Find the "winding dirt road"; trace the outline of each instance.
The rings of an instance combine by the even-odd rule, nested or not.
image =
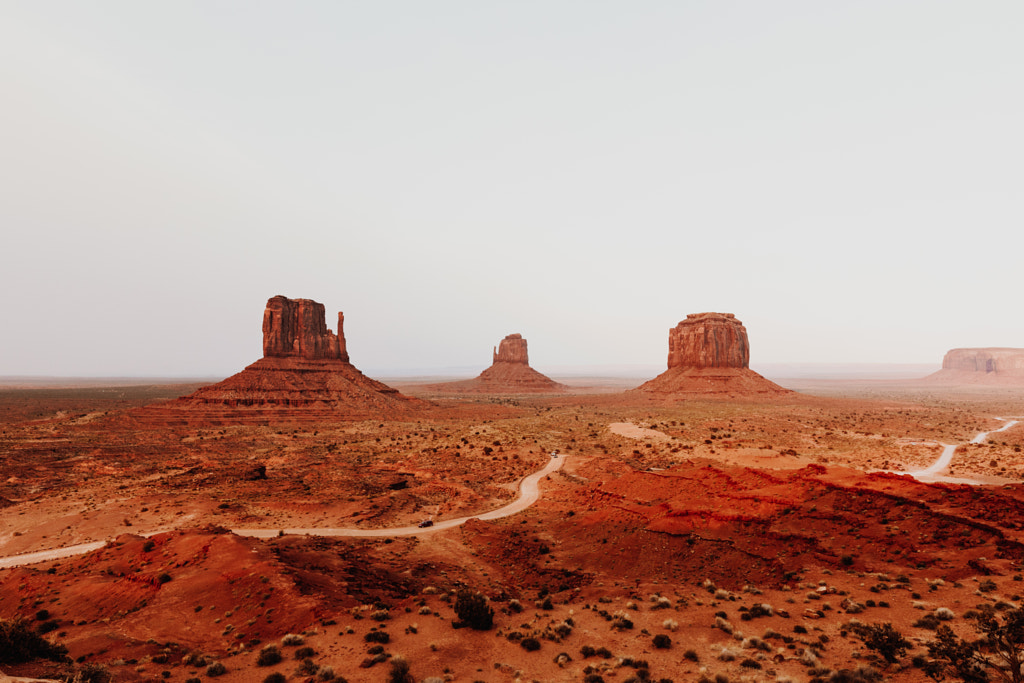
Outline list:
[[[894,474],[907,474],[920,481],[928,483],[937,482],[977,485],[985,483],[976,479],[952,477],[940,474],[948,468],[951,463],[956,451],[960,444],[949,444],[941,443],[943,450],[939,458],[930,466],[921,470],[907,471],[895,471]],[[996,419],[1007,423],[998,429],[987,432],[981,432],[968,443],[977,444],[983,443],[990,434],[1004,431],[1019,423],[1019,419],[996,417]]]
[[[232,533],[242,536],[265,538],[286,534],[316,536],[389,537],[426,534],[462,525],[471,519],[492,520],[514,515],[533,505],[540,497],[539,483],[542,478],[562,467],[566,457],[552,458],[544,468],[524,478],[520,483],[520,495],[515,501],[500,508],[481,514],[439,521],[428,527],[410,526],[375,529],[337,528],[231,529]],[[0,557],[0,569],[21,566],[84,554],[101,548],[109,541],[103,540],[49,550],[4,557]],[[162,529],[158,531],[140,533],[143,536],[150,536],[173,529]]]

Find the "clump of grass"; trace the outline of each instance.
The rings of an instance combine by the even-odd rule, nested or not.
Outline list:
[[[283,646],[299,646],[304,644],[304,639],[301,635],[293,633],[288,633],[282,637],[281,642]]]
[[[271,666],[282,661],[283,657],[279,649],[274,644],[268,644],[261,649],[257,657],[256,664],[258,667]]]
[[[662,623],[662,627],[669,631],[674,632],[678,629],[678,622],[672,619],[665,619]]]

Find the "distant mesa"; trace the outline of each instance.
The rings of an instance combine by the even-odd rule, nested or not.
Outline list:
[[[306,421],[326,418],[359,419],[399,416],[427,407],[425,402],[401,394],[396,390],[364,375],[350,363],[343,329],[344,317],[339,311],[337,334],[327,329],[324,306],[316,301],[275,296],[268,300],[263,317],[263,357],[229,378],[171,402],[145,409],[151,414],[160,414],[166,419],[199,417],[208,420],[228,422],[271,422],[283,419]]]
[[[492,365],[475,378],[470,380],[427,385],[420,387],[421,391],[441,393],[484,393],[489,394],[562,393],[570,390],[567,386],[554,381],[529,366],[528,361],[527,340],[517,333],[506,336],[493,351]]]
[[[967,384],[1024,386],[1024,349],[1020,348],[992,347],[994,348],[960,348],[951,350],[945,354],[941,370],[925,378],[927,382],[939,384]]]
[[[651,394],[711,397],[732,397],[752,395],[780,395],[792,393],[749,369],[750,348],[746,328],[733,314],[708,312],[689,315],[674,328],[669,330],[668,370],[634,390]]]

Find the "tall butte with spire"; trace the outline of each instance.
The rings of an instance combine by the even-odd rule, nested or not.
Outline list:
[[[263,316],[263,357],[236,374],[216,384],[202,388],[190,395],[145,410],[150,416],[189,421],[238,422],[272,422],[284,420],[355,419],[400,416],[427,407],[425,402],[400,394],[397,390],[363,375],[350,361],[343,329],[344,315],[339,311],[337,333],[327,329],[324,304],[308,299],[291,299],[279,295],[268,300]]]
[[[492,365],[474,379],[455,382],[427,385],[421,390],[443,393],[476,393],[499,394],[549,393],[562,393],[570,390],[567,386],[554,381],[529,366],[527,346],[527,341],[521,334],[515,333],[507,336],[493,349]]]
[[[708,312],[689,315],[674,328],[669,330],[668,367],[666,371],[632,391],[661,395],[673,395],[703,397],[733,397],[753,395],[782,395],[790,392],[749,369],[750,348],[746,328],[733,314]]]

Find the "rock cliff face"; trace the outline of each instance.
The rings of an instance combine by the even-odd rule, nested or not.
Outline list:
[[[923,379],[927,383],[954,385],[993,385],[1024,386],[1024,349],[1018,348],[993,347],[989,348],[961,348],[951,350],[945,354],[941,370]]]
[[[781,395],[791,393],[749,369],[749,344],[746,329],[734,315],[726,313],[700,313],[690,315],[669,332],[668,369],[657,377],[645,383],[633,391],[670,397],[732,397]]]
[[[290,299],[279,295],[268,300],[263,319],[263,347],[264,357],[295,357],[310,360],[333,359],[348,361],[343,329],[344,315],[339,311],[337,335],[327,329],[323,304],[307,299]]]
[[[263,317],[263,357],[236,374],[216,384],[202,388],[188,396],[147,409],[145,414],[154,420],[191,423],[202,422],[217,424],[248,423],[267,424],[284,421],[312,421],[324,419],[370,419],[405,415],[427,408],[429,404],[403,395],[391,387],[365,376],[349,362],[343,328],[344,316],[339,312],[337,335],[326,328],[324,305],[308,299],[292,299],[277,295],[268,300]]]
[[[700,313],[687,315],[686,319],[669,331],[669,345],[668,368],[681,367],[706,368],[747,368],[749,364],[749,344],[746,330],[742,323],[732,314],[724,313]]]
[[[528,364],[527,341],[523,338],[521,334],[515,333],[507,336],[503,339],[493,353],[493,363],[503,362]]]
[[[568,387],[554,381],[530,367],[528,363],[527,342],[521,334],[515,333],[505,337],[494,350],[492,366],[483,371],[477,378],[463,381],[421,386],[422,391],[433,393],[475,393],[498,394],[547,393],[560,393],[568,391]]]
[[[949,370],[1024,376],[1024,349],[1014,348],[963,348],[951,350],[945,354],[942,366],[944,370]]]

